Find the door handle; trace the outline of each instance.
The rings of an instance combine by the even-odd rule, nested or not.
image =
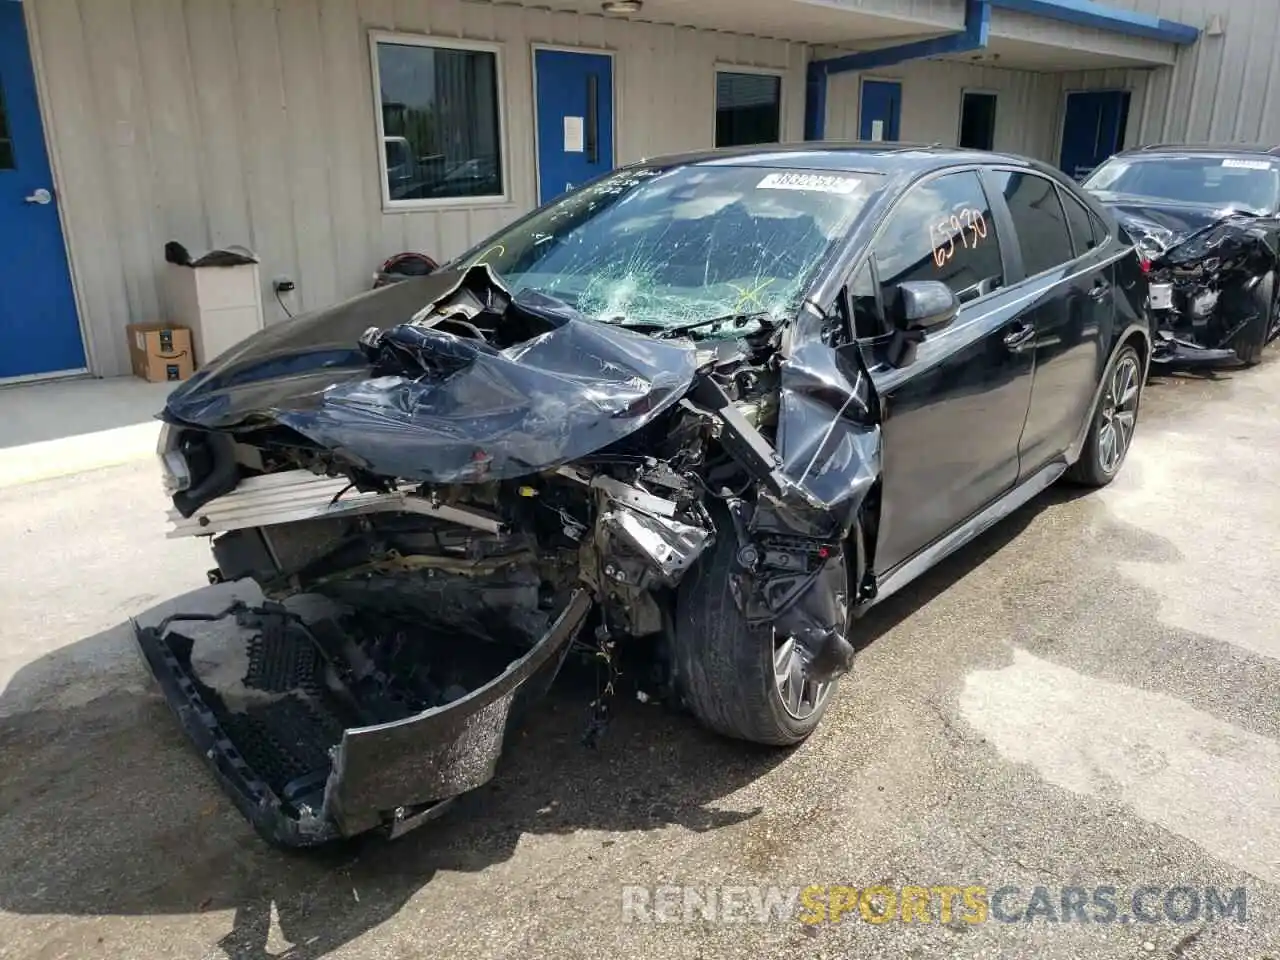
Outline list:
[[[47,188],[38,188],[30,195],[24,198],[25,202],[32,204],[46,205],[52,202],[52,194]]]
[[[1034,324],[1018,320],[1004,336],[1003,341],[1006,347],[1012,352],[1017,353],[1023,351],[1034,342],[1036,331]]]
[[[1104,279],[1100,278],[1095,280],[1089,295],[1093,300],[1101,302],[1110,294],[1112,287],[1111,283]]]

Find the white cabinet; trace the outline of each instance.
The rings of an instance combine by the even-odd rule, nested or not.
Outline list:
[[[203,366],[242,340],[263,328],[264,322],[258,263],[229,266],[183,266],[166,262],[166,277],[169,293],[170,323],[190,328],[197,367]]]

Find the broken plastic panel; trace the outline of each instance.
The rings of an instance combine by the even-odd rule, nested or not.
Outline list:
[[[307,846],[381,827],[394,835],[431,818],[445,802],[491,779],[510,728],[549,686],[592,603],[585,590],[577,590],[558,612],[545,613],[545,630],[525,653],[508,654],[502,645],[460,641],[456,634],[425,629],[419,624],[363,612],[350,622],[308,618],[281,604],[252,608],[238,602],[219,614],[174,615],[154,627],[135,628],[140,649],[177,717],[247,818],[268,841],[288,846]],[[211,659],[190,628],[197,622],[224,624],[221,659]]]

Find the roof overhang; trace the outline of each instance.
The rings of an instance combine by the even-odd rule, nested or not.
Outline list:
[[[521,0],[494,4],[501,6],[523,6],[550,16],[563,12],[602,18],[607,22],[639,22],[688,27],[812,44],[861,44],[869,41],[882,43],[961,30],[964,25],[964,0],[937,0],[907,5],[898,0],[643,0],[639,12],[618,15],[604,14],[601,0]]]
[[[964,29],[927,39],[889,45],[873,42],[861,43],[855,51],[815,62],[812,69],[821,74],[877,68],[916,59],[938,57],[1044,72],[1133,67],[1158,67],[1173,64],[1178,47],[1195,42],[1199,35],[1197,27],[1086,0],[955,0],[965,5]]]

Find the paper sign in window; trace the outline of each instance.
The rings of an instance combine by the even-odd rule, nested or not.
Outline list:
[[[871,141],[882,141],[884,138],[884,120],[872,120],[871,127]]]
[[[585,129],[584,118],[579,116],[564,116],[564,153],[584,153]]]

